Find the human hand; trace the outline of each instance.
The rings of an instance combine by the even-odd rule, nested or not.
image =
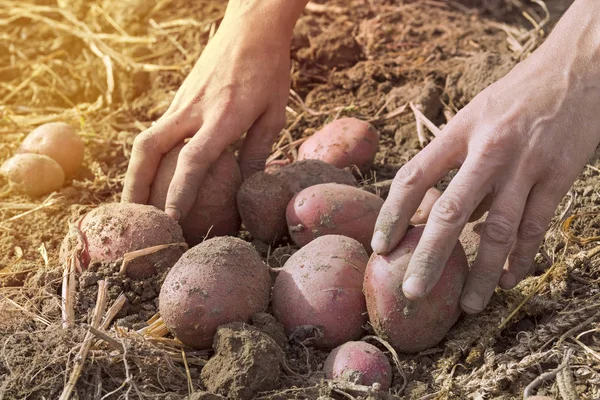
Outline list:
[[[147,203],[151,184],[162,156],[187,138],[192,137],[181,151],[174,176],[170,185],[164,210],[176,220],[186,215],[194,203],[199,188],[207,171],[226,148],[248,132],[240,150],[239,161],[244,178],[263,168],[273,142],[285,124],[285,107],[287,103],[290,83],[290,43],[294,19],[266,18],[280,11],[274,6],[267,11],[263,5],[232,1],[220,27],[183,83],[167,111],[153,126],[136,137],[126,177],[122,198],[125,202]],[[260,3],[272,5],[273,0]],[[234,7],[238,2],[244,6]]]
[[[394,249],[406,231],[409,221],[428,189],[452,169],[460,170],[432,209],[422,237],[412,257],[404,278],[403,291],[408,298],[416,299],[423,297],[434,287],[455,244],[470,215],[484,199],[491,199],[491,208],[481,231],[481,240],[478,253],[463,290],[461,305],[465,312],[474,313],[483,311],[499,282],[502,288],[512,288],[527,274],[557,206],[580,172],[600,141],[600,23],[598,3],[582,1],[576,3],[544,45],[505,77],[482,92],[453,119],[438,137],[399,170],[377,222],[371,248],[383,255]]]

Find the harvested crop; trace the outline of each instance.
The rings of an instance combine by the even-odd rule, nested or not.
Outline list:
[[[37,197],[48,194],[61,188],[65,179],[64,172],[58,163],[51,158],[43,155],[33,154],[17,154],[4,162],[0,168],[0,174],[4,175],[9,181],[10,186],[16,191],[25,193],[32,197]]]

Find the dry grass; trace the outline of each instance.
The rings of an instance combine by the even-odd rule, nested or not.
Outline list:
[[[30,199],[4,189],[0,197],[0,397],[58,398],[75,389],[81,398],[137,398],[160,398],[175,392],[181,398],[198,387],[198,372],[211,354],[188,349],[169,337],[159,316],[148,322],[148,327],[137,331],[111,325],[127,301],[122,294],[98,309],[94,319],[74,311],[76,256],[66,267],[58,263],[58,249],[70,223],[100,203],[118,201],[133,137],[160,116],[217,26],[223,12],[223,4],[206,1],[191,2],[181,1],[0,1],[0,162],[9,157],[29,130],[45,122],[64,121],[77,126],[86,143],[85,171],[60,192],[40,199]],[[600,279],[597,238],[571,233],[570,223],[596,221],[594,213],[572,214],[569,204],[561,205],[566,215],[557,215],[556,221],[569,221],[548,232],[543,251],[551,260],[538,277],[527,278],[514,293],[499,292],[485,314],[460,321],[443,348],[419,355],[393,357],[397,367],[396,391],[410,398],[456,398],[521,397],[508,392],[511,385],[567,398],[577,392],[582,399],[600,398]],[[390,109],[388,99],[371,100],[369,105],[346,98],[328,104],[310,103],[298,93],[302,86],[290,92],[287,129],[283,131],[270,159],[271,163],[294,159],[304,136],[325,122],[347,114],[363,117],[382,128],[412,111],[421,124],[437,134],[438,128],[408,101]],[[459,2],[410,2],[398,7],[374,0],[359,2],[366,11],[356,37],[368,55],[385,65],[390,59],[377,54],[369,33],[387,24],[409,24],[427,7],[438,15],[471,15],[472,11]],[[508,45],[517,58],[523,58],[541,42],[548,16],[543,2],[526,3],[510,1],[531,24],[520,27],[492,20],[477,23],[503,31]],[[262,398],[337,396],[356,399],[368,394],[386,398],[375,389],[322,381],[317,373],[309,380],[288,374],[283,390],[265,394]],[[406,78],[422,77],[435,72],[436,59],[421,56],[414,47],[404,51]],[[332,15],[344,15],[339,1],[329,5],[311,4],[308,10],[317,22]],[[302,366],[312,372],[318,368],[319,356],[299,348]],[[335,72],[324,78],[321,68],[299,71],[316,82],[335,78]],[[370,183],[377,191],[390,182],[385,181]],[[597,166],[589,165],[590,173],[597,173]],[[534,326],[518,325],[527,320]],[[423,359],[434,360],[425,366]],[[59,296],[62,283],[66,290]]]

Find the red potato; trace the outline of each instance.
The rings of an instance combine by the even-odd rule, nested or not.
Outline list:
[[[206,349],[211,347],[218,326],[233,322],[246,322],[255,314],[266,310],[270,299],[271,279],[268,266],[264,264],[256,250],[248,243],[240,239],[232,237],[217,237],[208,240],[192,248],[183,255],[167,275],[159,296],[159,311],[165,323],[174,336],[187,345],[199,349]]]
[[[72,127],[68,124],[60,122],[52,122],[40,126],[33,130],[23,141],[18,151],[20,153],[30,153],[44,155],[53,159],[60,165],[64,172],[66,179],[75,175],[81,167],[84,159],[84,144],[80,137]]]
[[[390,388],[392,381],[392,370],[389,361],[383,352],[376,347],[368,343],[361,341],[351,341],[344,344],[334,349],[329,355],[325,361],[323,368],[327,379],[340,380],[356,384],[370,386],[376,383],[380,384],[382,390],[386,391]]]
[[[194,205],[188,214],[179,221],[185,238],[189,245],[193,246],[199,243],[207,237],[231,235],[236,235],[240,229],[241,221],[237,207],[236,194],[242,182],[241,172],[234,155],[229,152],[224,152],[210,168],[203,183],[199,189]],[[180,144],[165,155],[161,161],[156,174],[150,192],[149,203],[164,211],[169,186],[174,175],[178,156],[184,144]]]
[[[97,262],[109,263],[121,261],[126,253],[161,245],[174,244],[150,254],[137,257],[128,263],[126,269],[127,276],[133,279],[144,279],[154,275],[158,272],[170,269],[184,252],[182,245],[184,240],[180,226],[164,212],[152,206],[129,203],[110,203],[101,206],[91,211],[80,220],[78,227],[84,241],[84,248],[81,256],[82,268],[86,269],[90,263]],[[65,262],[68,256],[76,245],[68,235],[62,243],[60,253],[61,261]]]
[[[369,318],[377,334],[389,342],[398,352],[415,353],[435,346],[442,340],[461,315],[460,297],[468,272],[468,263],[460,242],[457,243],[445,267],[439,280],[430,293],[425,298],[418,300],[407,300],[402,291],[402,283],[407,266],[423,232],[424,226],[420,225],[409,229],[397,248],[388,255],[384,256],[373,254],[366,269],[364,287]]]
[[[329,182],[333,182],[356,186],[356,180],[349,171],[342,170],[318,160],[309,160],[271,169],[267,172],[259,172],[246,179],[242,184],[237,194],[238,209],[245,227],[250,233],[255,238],[268,243],[274,243],[288,235],[286,219],[286,208],[294,194],[309,186]]]
[[[0,168],[0,174],[4,175],[9,181],[10,186],[17,191],[25,193],[32,197],[37,197],[45,195],[58,190],[62,187],[65,179],[64,172],[58,163],[51,158],[43,155],[33,154],[17,154],[4,162]]]
[[[363,174],[371,169],[378,149],[379,135],[372,125],[367,122],[354,118],[341,118],[326,125],[302,143],[298,151],[298,160],[315,159],[329,163],[339,168],[343,168],[356,166]]]
[[[287,207],[286,218],[290,235],[294,242],[300,246],[304,246],[318,237],[330,234],[342,235],[358,240],[370,254],[371,250],[370,244],[372,235],[379,212],[385,201],[376,195],[351,186],[333,183],[327,183],[308,187],[297,194],[289,203]]]
[[[360,243],[353,239],[337,235],[328,235],[317,238],[291,256],[277,276],[273,289],[272,307],[274,316],[283,325],[287,335],[302,335],[309,326],[321,331],[322,335],[315,340],[314,345],[320,348],[330,349],[348,341],[359,339],[363,332],[363,325],[367,322],[365,300],[362,290],[364,270],[368,261],[368,255]]]

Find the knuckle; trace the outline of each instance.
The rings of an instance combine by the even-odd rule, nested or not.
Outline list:
[[[509,246],[513,243],[515,235],[515,230],[513,226],[506,218],[498,216],[493,217],[488,217],[483,227],[481,234],[481,240],[493,246]]]
[[[144,153],[154,151],[156,148],[156,141],[153,135],[148,132],[143,132],[135,137],[133,143],[133,147],[134,151],[138,151]]]
[[[432,219],[444,222],[448,224],[456,224],[462,222],[464,218],[464,212],[460,206],[460,202],[455,198],[447,194],[442,195],[433,208],[430,215],[430,219]]]
[[[416,252],[413,256],[415,264],[418,266],[418,271],[417,273],[426,278],[445,265],[442,255],[439,250],[435,250],[430,248],[427,248],[422,251]]]
[[[415,186],[422,181],[424,177],[424,173],[422,169],[417,164],[413,162],[409,162],[402,167],[400,169],[396,174],[394,181],[394,185],[407,186]]]
[[[531,271],[533,263],[533,257],[530,255],[524,254],[520,252],[514,252],[509,255],[508,263],[509,269],[516,275],[521,278],[527,275]]]
[[[547,229],[547,225],[543,223],[540,219],[536,218],[529,217],[525,217],[521,222],[518,233],[519,241],[528,242],[526,243],[541,241]]]

